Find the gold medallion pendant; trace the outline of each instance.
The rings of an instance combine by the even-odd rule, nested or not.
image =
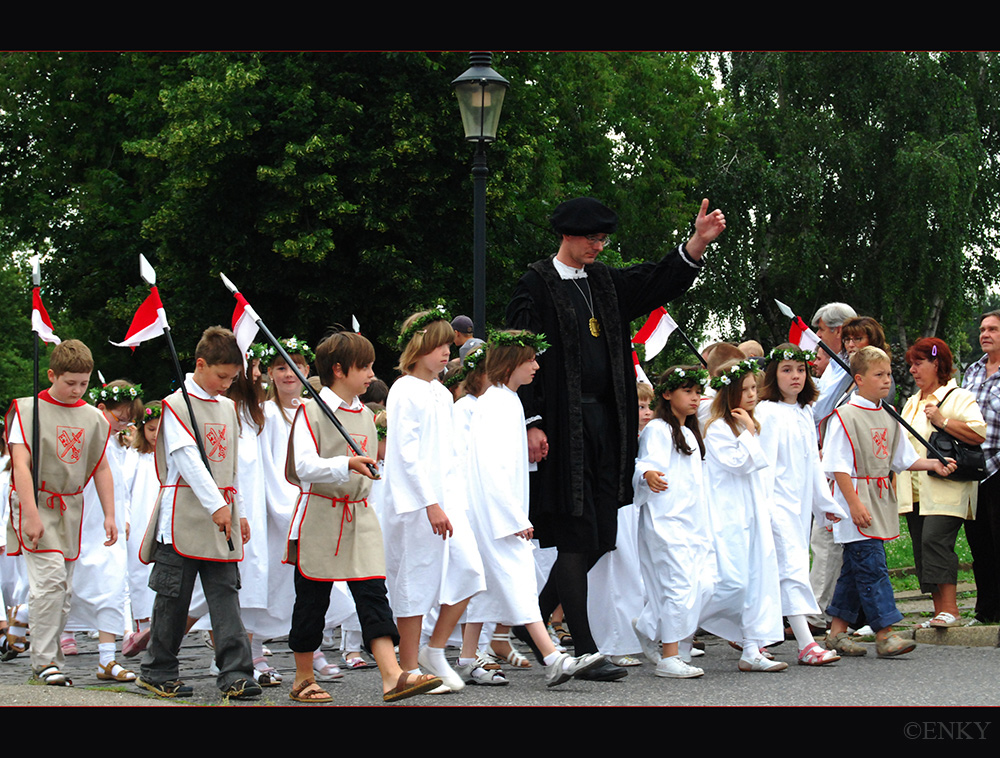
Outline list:
[[[601,332],[599,323],[595,317],[591,317],[589,320],[589,330],[593,337],[599,337]]]

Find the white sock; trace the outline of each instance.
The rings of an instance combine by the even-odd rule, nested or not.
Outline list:
[[[805,615],[797,615],[793,616],[788,616],[789,623],[801,652],[803,650],[815,641],[810,631],[807,619]]]
[[[115,660],[115,642],[109,642],[105,643],[99,643],[98,647],[99,651],[99,663],[100,667],[104,667],[111,663]]]
[[[750,640],[743,640],[743,647],[742,658],[747,661],[754,661],[761,655],[756,641]]]
[[[549,666],[556,662],[562,654],[556,651],[543,658],[543,661],[546,666]]]

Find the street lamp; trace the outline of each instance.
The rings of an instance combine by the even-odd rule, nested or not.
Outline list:
[[[474,187],[474,306],[473,316],[474,336],[485,340],[485,262],[486,258],[485,221],[485,206],[486,184],[489,173],[486,163],[485,147],[486,143],[495,141],[504,97],[510,83],[491,68],[492,53],[487,51],[474,51],[470,53],[470,68],[452,82],[459,103],[466,140],[477,143],[472,172]]]

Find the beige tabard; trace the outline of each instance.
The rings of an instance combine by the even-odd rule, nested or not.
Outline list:
[[[353,472],[346,484],[301,483],[295,471],[294,426],[290,435],[286,467],[286,478],[302,489],[292,520],[293,525],[301,514],[300,539],[288,541],[284,562],[297,565],[306,578],[318,580],[353,580],[386,577],[382,534],[377,517],[367,502],[372,480]],[[325,416],[316,402],[300,406],[294,424],[307,423],[317,453],[324,458],[355,455],[339,432]],[[361,407],[357,412],[338,407],[335,415],[365,454],[373,457],[377,446],[377,435],[371,410]]]
[[[84,501],[81,494],[103,458],[110,430],[108,422],[97,409],[81,401],[78,405],[65,405],[56,401],[45,391],[40,394],[39,414],[40,446],[37,504],[44,532],[35,550],[22,538],[20,500],[12,487],[10,499],[11,513],[8,525],[8,553],[18,555],[22,549],[29,552],[60,552],[67,561],[79,558]],[[6,417],[7,432],[17,425],[27,448],[31,454],[33,427],[33,398],[15,399]]]
[[[234,550],[230,551],[225,535],[212,520],[211,516],[182,477],[174,485],[167,483],[167,465],[164,434],[158,436],[155,451],[157,475],[160,482],[160,491],[140,548],[140,560],[144,563],[151,563],[158,530],[161,506],[165,498],[172,498],[171,541],[177,553],[189,558],[229,562],[243,560],[243,548],[235,486],[237,466],[239,429],[234,403],[223,396],[208,401],[191,394],[191,400],[203,445],[208,456],[211,474],[231,511],[232,523],[231,533]],[[190,418],[182,393],[178,390],[163,401],[162,413],[164,418],[170,413],[186,432],[192,436]]]
[[[884,540],[892,540],[899,536],[899,519],[895,491],[889,479],[892,463],[901,440],[900,425],[882,406],[873,410],[848,403],[834,411],[842,423],[851,443],[855,469],[852,475],[858,497],[868,510],[872,518],[872,524],[863,531],[859,526],[859,532],[867,537]]]

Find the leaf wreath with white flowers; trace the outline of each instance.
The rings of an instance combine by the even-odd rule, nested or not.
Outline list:
[[[401,352],[417,333],[424,333],[428,325],[438,320],[451,321],[451,316],[443,304],[439,304],[414,320],[406,329],[402,331],[397,341],[397,347]]]
[[[259,360],[262,366],[266,366],[273,358],[278,353],[272,345],[263,343],[254,343],[247,349],[247,358],[251,360]]]
[[[754,360],[746,359],[734,365],[726,372],[719,376],[712,378],[710,386],[717,391],[728,387],[734,382],[740,381],[746,374],[759,372],[758,364]]]
[[[462,362],[460,369],[446,378],[444,382],[444,386],[449,388],[462,381],[477,368],[485,358],[486,354],[486,346],[480,345],[466,355]]]
[[[302,356],[307,363],[312,363],[315,357],[314,353],[306,342],[294,336],[286,339],[279,339],[278,341],[285,350],[290,356],[298,354]],[[271,350],[276,354],[271,356],[268,362],[269,364],[277,356],[277,352],[272,346]]]
[[[787,349],[774,348],[768,356],[768,362],[774,361],[791,360],[806,363],[810,363],[816,360],[817,354],[816,352],[797,348],[793,350]]]
[[[125,387],[119,386],[110,387],[92,388],[88,391],[88,396],[94,405],[102,403],[115,405],[132,401],[142,398],[142,389],[140,384]]]
[[[514,346],[521,347],[531,347],[535,352],[536,356],[541,354],[550,347],[543,333],[536,334],[529,331],[505,331],[501,332],[491,332],[489,337],[490,347]]]
[[[667,392],[671,392],[679,387],[693,383],[699,386],[699,392],[703,394],[705,388],[709,383],[710,379],[708,371],[702,368],[692,369],[686,369],[678,367],[668,374],[664,381],[656,387],[655,391],[658,396],[660,396]]]

